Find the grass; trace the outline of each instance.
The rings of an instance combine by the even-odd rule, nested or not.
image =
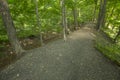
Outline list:
[[[119,65],[120,65],[120,45],[114,44],[110,42],[106,39],[100,34],[98,32],[97,36],[98,34],[98,37],[96,37],[95,44],[96,42],[95,47],[97,50],[98,50],[111,60],[115,62]]]

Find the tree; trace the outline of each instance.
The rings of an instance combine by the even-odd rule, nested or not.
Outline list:
[[[78,14],[77,16],[77,9],[76,4],[77,6],[76,1],[77,0],[74,0],[74,4],[72,8],[74,20],[74,27],[75,25],[74,29],[76,30],[76,27],[78,27],[78,23],[77,18]]]
[[[41,45],[43,45],[43,42],[41,30],[41,26],[39,14],[38,7],[38,2],[39,1],[35,0],[36,8],[36,17],[38,26],[40,29],[40,37]]]
[[[65,4],[65,0],[61,0],[62,13],[62,20],[63,32],[64,41],[66,41],[67,38],[66,37],[67,26],[66,21],[66,13]]]
[[[105,25],[105,20],[106,8],[107,0],[100,0],[100,5],[98,18],[96,28],[98,31],[100,28],[100,27]]]
[[[13,49],[17,54],[17,55],[21,55],[19,54],[22,53],[24,51],[21,46],[17,38],[16,33],[15,27],[11,16],[10,13],[8,5],[6,1],[7,0],[0,0],[0,9],[2,12],[1,13],[3,22],[5,26],[5,28],[7,32],[8,37]]]

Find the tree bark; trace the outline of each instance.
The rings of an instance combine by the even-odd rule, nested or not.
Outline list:
[[[73,13],[74,21],[74,28],[76,31],[76,27],[78,27],[77,14],[76,1],[77,0],[74,0],[74,5],[72,9]]]
[[[76,30],[76,27],[78,27],[77,14],[77,10],[75,6],[72,10],[73,10],[74,22],[74,27],[75,25],[74,29]]]
[[[35,0],[36,8],[36,17],[38,26],[40,29],[40,40],[42,46],[43,44],[43,42],[41,30],[41,26],[39,14],[38,8],[38,4],[37,0]]]
[[[101,26],[104,26],[105,24],[105,20],[106,8],[107,0],[101,0],[100,3],[99,13],[97,22],[96,29],[99,30]]]
[[[61,0],[62,13],[62,20],[63,32],[63,37],[65,42],[67,39],[66,35],[67,31],[66,33],[67,29],[66,18],[66,13],[65,4],[65,0]]]
[[[19,54],[22,53],[24,51],[21,46],[17,38],[16,33],[15,27],[11,16],[10,13],[8,5],[6,1],[7,0],[0,0],[0,5],[2,12],[2,14],[1,12],[3,23],[4,21],[5,28],[7,32],[8,37],[13,49],[17,55],[21,55]]]

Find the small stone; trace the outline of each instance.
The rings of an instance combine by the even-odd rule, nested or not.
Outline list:
[[[17,74],[17,77],[19,77],[19,74]]]
[[[63,54],[59,54],[60,58],[62,55]]]
[[[61,58],[57,57],[57,61],[58,60]]]

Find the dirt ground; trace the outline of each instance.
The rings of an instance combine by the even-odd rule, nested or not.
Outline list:
[[[67,41],[65,42],[61,39],[51,42],[41,47],[27,51],[26,55],[21,58],[14,63],[9,66],[5,69],[0,72],[0,80],[119,80],[120,78],[120,71],[119,67],[106,58],[99,52],[94,48],[94,39],[95,35],[90,31],[90,28],[84,27],[83,29],[74,32],[69,35]]]

